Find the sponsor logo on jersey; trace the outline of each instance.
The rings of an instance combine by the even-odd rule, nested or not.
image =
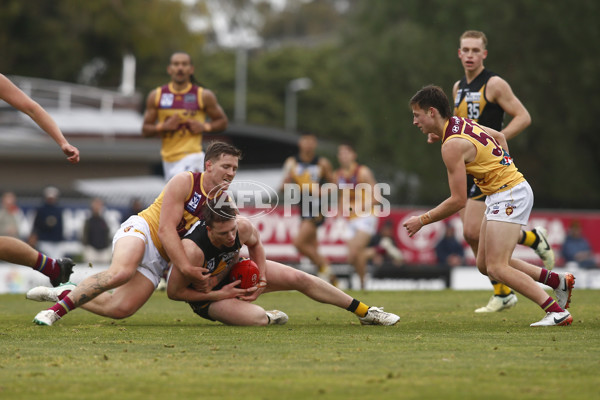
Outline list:
[[[466,102],[480,102],[481,98],[481,93],[479,92],[470,92],[466,94],[465,99]]]
[[[234,250],[217,256],[211,259],[207,262],[206,267],[212,275],[217,275],[226,270],[229,266],[233,265],[238,258],[239,250]]]
[[[174,99],[174,94],[170,93],[164,93],[161,95],[160,102],[160,106],[163,107],[170,107],[173,105]]]

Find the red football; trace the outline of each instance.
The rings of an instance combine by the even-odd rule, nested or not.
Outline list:
[[[259,278],[259,274],[260,272],[255,262],[250,259],[243,259],[234,265],[231,269],[229,274],[230,282],[241,280],[241,283],[237,287],[244,289],[246,289],[257,285]]]

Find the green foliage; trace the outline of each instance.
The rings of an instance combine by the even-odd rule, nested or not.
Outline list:
[[[266,46],[250,51],[248,59],[247,123],[284,127],[285,87],[292,78],[307,77],[314,83],[311,89],[298,92],[298,129],[313,132],[333,142],[350,141],[358,147],[359,161],[372,166],[378,179],[394,184],[391,200],[397,204],[436,204],[448,195],[445,170],[436,145],[426,145],[424,137],[413,125],[407,101],[421,87],[430,83],[440,84],[450,96],[453,83],[464,74],[457,56],[458,36],[467,29],[483,30],[489,38],[487,67],[507,80],[533,117],[532,125],[510,143],[511,153],[535,191],[537,208],[597,208],[600,203],[600,137],[597,133],[594,111],[599,108],[600,60],[593,46],[600,41],[600,27],[596,20],[600,7],[598,1],[544,2],[543,8],[538,0],[511,0],[498,2],[429,0],[350,0],[350,12],[339,11],[335,0],[309,2],[294,0],[281,13],[264,3],[255,4],[255,10],[265,22],[262,33]],[[235,51],[206,48],[204,36],[190,31],[184,22],[190,12],[187,5],[175,0],[88,1],[4,0],[0,17],[0,72],[70,81],[81,81],[84,68],[101,65],[91,79],[100,86],[115,87],[120,83],[122,57],[129,52],[137,57],[137,89],[144,94],[169,80],[165,69],[172,51],[189,51],[196,65],[196,77],[215,92],[229,117],[234,116],[235,92]],[[222,9],[237,11],[228,17],[238,24],[253,5],[238,0],[226,2]],[[205,15],[210,8],[199,2],[191,11]]]
[[[182,20],[184,8],[181,3],[169,0],[145,0],[123,1],[101,0],[86,2],[75,0],[51,1],[40,0],[22,1],[10,0],[4,2],[0,20],[0,70],[5,73],[76,82],[80,76],[82,68],[94,60],[101,60],[107,66],[97,74],[95,83],[101,86],[116,87],[120,84],[123,56],[129,53],[136,55],[139,79],[137,84],[144,89],[149,89],[163,81],[168,58],[174,50],[197,52],[203,42],[201,36],[190,33]]]
[[[572,309],[575,321],[571,327],[531,328],[529,324],[542,318],[542,310],[524,298],[510,311],[488,315],[475,314],[472,310],[486,302],[489,291],[445,291],[351,292],[354,296],[368,304],[381,306],[402,316],[400,323],[392,327],[361,326],[355,316],[344,310],[315,302],[296,292],[266,294],[257,302],[267,309],[283,309],[291,318],[285,326],[255,327],[230,327],[200,319],[185,304],[169,301],[164,293],[155,293],[144,307],[127,320],[115,321],[77,310],[51,327],[36,326],[30,321],[43,304],[23,300],[23,295],[0,295],[0,312],[3,317],[0,329],[0,392],[5,399],[162,399],[166,398],[253,399],[399,399],[563,399],[588,399],[597,397],[597,375],[600,352],[600,311],[596,291],[574,291]]]
[[[423,143],[422,133],[411,127],[411,116],[406,104],[413,93],[425,84],[434,83],[443,87],[450,96],[452,84],[464,74],[456,55],[459,35],[466,29],[478,29],[487,33],[489,54],[485,65],[505,78],[531,113],[533,122],[529,128],[510,143],[512,155],[534,189],[537,207],[596,208],[600,201],[600,159],[597,155],[600,137],[594,133],[595,120],[588,112],[600,106],[600,98],[592,93],[598,86],[600,59],[588,46],[600,40],[600,30],[595,22],[600,6],[594,1],[580,1],[576,6],[563,2],[551,2],[541,7],[537,1],[482,2],[473,0],[463,1],[458,8],[455,3],[441,0],[419,1],[360,1],[344,34],[345,62],[352,80],[369,84],[356,86],[356,98],[369,99],[363,110],[373,129],[363,133],[371,160],[384,160],[397,169],[418,174],[423,184],[423,190],[415,197],[419,203],[437,203],[448,194],[444,166],[437,161],[439,148],[431,149]],[[574,193],[586,193],[586,196],[573,196]]]

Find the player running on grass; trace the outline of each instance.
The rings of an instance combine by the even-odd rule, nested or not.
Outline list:
[[[279,291],[297,290],[316,301],[337,306],[357,314],[362,325],[395,325],[401,317],[391,313],[384,312],[383,308],[371,307],[355,299],[329,283],[315,276],[277,262],[266,259],[265,252],[257,230],[246,218],[236,215],[235,209],[227,203],[220,205],[211,202],[204,206],[203,220],[196,229],[182,240],[187,257],[196,265],[204,267],[215,279],[216,285],[211,292],[205,293],[194,290],[192,282],[175,269],[172,270],[168,280],[167,293],[171,299],[185,301],[189,303],[195,313],[206,319],[217,321],[230,325],[254,325],[285,324],[289,318],[286,314],[278,310],[267,311],[252,302],[264,293]],[[235,288],[239,281],[231,283],[227,281],[228,272],[233,265],[238,262],[240,250],[243,246],[247,247],[250,258],[255,261],[261,271],[258,285],[249,289]]]
[[[533,193],[529,185],[508,154],[506,139],[500,132],[481,126],[469,119],[452,116],[448,99],[441,88],[430,85],[419,90],[410,101],[413,114],[413,123],[425,134],[442,142],[441,152],[447,171],[451,196],[426,214],[409,218],[403,225],[412,238],[424,225],[447,218],[462,209],[466,202],[466,173],[473,175],[478,186],[487,197],[485,218],[482,223],[477,258],[477,265],[481,273],[507,285],[536,303],[547,313],[545,317],[531,326],[571,325],[573,318],[567,310],[575,280],[571,273],[558,274],[511,257],[518,240],[521,226],[526,225],[533,205]],[[536,282],[543,283],[553,288],[556,296],[556,302]]]
[[[453,85],[454,115],[471,119],[479,124],[501,132],[508,140],[518,135],[532,122],[527,110],[513,92],[509,84],[502,78],[485,68],[483,63],[487,56],[487,37],[483,32],[470,30],[461,34],[458,55],[466,75]],[[463,225],[464,237],[476,256],[479,244],[479,234],[486,207],[485,196],[474,182],[473,177],[468,175],[468,190],[466,206],[460,212]],[[518,243],[531,247],[542,260],[545,267],[550,270],[554,267],[554,253],[548,242],[546,229],[538,226],[530,231],[521,229]],[[512,289],[502,283],[491,280],[494,292],[487,305],[476,309],[475,312],[482,313],[501,311],[515,306],[518,300]],[[505,113],[511,117],[510,123],[503,127],[503,122]]]

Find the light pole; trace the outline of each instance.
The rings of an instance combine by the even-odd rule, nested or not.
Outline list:
[[[286,86],[285,103],[285,130],[292,131],[296,130],[297,124],[297,91],[306,90],[312,87],[312,83],[311,79],[304,77],[290,80]]]

